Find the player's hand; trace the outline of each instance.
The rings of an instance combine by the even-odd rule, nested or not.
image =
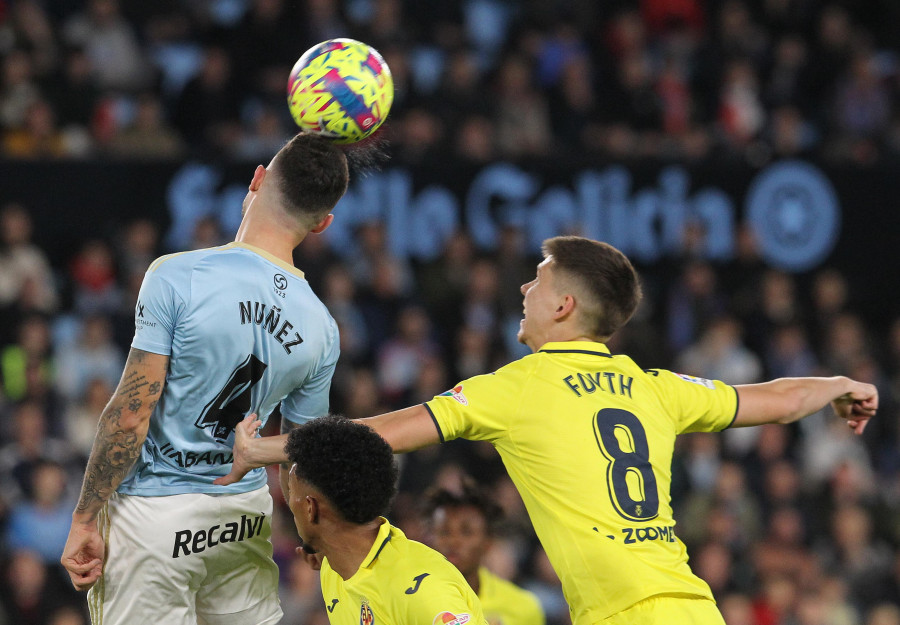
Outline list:
[[[68,573],[75,588],[80,591],[85,591],[91,588],[101,576],[105,554],[105,545],[103,539],[98,530],[96,520],[89,522],[73,521],[65,547],[60,561]]]
[[[238,424],[235,428],[235,439],[233,447],[233,462],[230,474],[216,479],[213,483],[217,485],[227,485],[239,482],[249,471],[264,465],[252,463],[252,445],[262,424],[255,414],[251,414]]]
[[[320,553],[309,553],[301,546],[296,548],[297,555],[307,562],[308,565],[315,571],[320,571],[322,564],[322,557]]]
[[[852,382],[853,388],[848,392],[832,401],[831,404],[836,414],[847,421],[848,426],[857,434],[862,434],[870,418],[875,415],[878,407],[878,391],[874,385],[858,382]]]

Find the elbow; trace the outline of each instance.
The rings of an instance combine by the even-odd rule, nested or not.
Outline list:
[[[107,421],[113,428],[121,430],[125,432],[146,432],[149,426],[152,409],[139,408],[138,410],[132,411],[127,409],[114,408],[107,416]]]

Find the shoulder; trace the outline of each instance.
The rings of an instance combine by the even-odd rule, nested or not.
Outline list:
[[[538,352],[524,356],[505,365],[499,368],[493,373],[486,375],[505,376],[519,376],[531,374],[540,366],[547,356],[545,353]]]
[[[158,258],[151,263],[147,270],[147,275],[158,274],[165,275],[193,269],[196,265],[211,256],[222,252],[227,246],[210,248],[180,252],[164,255]]]
[[[457,584],[464,580],[458,570],[441,554],[435,550],[419,542],[411,540],[403,536],[401,540],[392,539],[398,560],[406,564],[397,567],[398,574],[402,569],[403,578],[397,581],[404,585],[404,591],[406,595],[413,595],[412,589],[422,588],[426,591],[436,583],[448,583]]]
[[[537,596],[533,593],[517,585],[510,581],[496,575],[482,566],[479,570],[479,576],[483,586],[491,590],[495,594],[504,596],[506,598],[527,603],[532,603],[539,606],[539,602]]]

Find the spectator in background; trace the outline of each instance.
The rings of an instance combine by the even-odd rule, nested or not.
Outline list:
[[[835,108],[835,122],[840,133],[851,139],[862,138],[875,139],[881,137],[886,129],[890,118],[890,100],[887,89],[881,82],[877,67],[877,62],[872,53],[866,50],[858,50],[850,62],[849,72],[840,82],[837,89]]]
[[[887,549],[873,533],[872,520],[867,511],[860,506],[850,505],[837,508],[831,516],[831,532],[829,540],[818,546],[826,570],[833,571],[848,588],[849,596],[856,602],[865,607],[870,607],[873,599],[870,590],[882,586],[884,579],[890,575],[891,560]]]
[[[108,317],[100,315],[89,315],[83,319],[79,335],[74,343],[61,346],[57,353],[57,365],[56,388],[71,401],[75,401],[80,397],[84,396],[92,379],[99,378],[112,388],[117,386],[125,361],[124,355],[112,340],[112,327]]]
[[[489,549],[495,526],[501,513],[500,509],[468,479],[463,484],[463,491],[456,493],[441,489],[430,492],[427,501],[427,514],[430,524],[434,548],[445,556],[462,573],[469,585],[477,594],[488,622],[492,624],[541,625],[545,622],[543,611],[537,597],[493,573],[483,566],[482,561]]]
[[[122,14],[119,0],[89,0],[85,8],[67,20],[63,30],[64,41],[69,45],[82,47],[90,59],[98,86],[102,89],[117,92],[131,93],[148,86],[152,75],[134,28]]]
[[[21,319],[18,329],[16,342],[8,345],[0,351],[0,379],[3,395],[13,401],[23,400],[27,397],[29,390],[29,376],[38,375],[48,381],[52,379],[55,370],[51,350],[51,341],[49,325],[44,317],[35,315]]]
[[[45,85],[44,90],[56,113],[60,126],[69,133],[74,129],[89,134],[93,132],[96,118],[100,113],[102,91],[97,84],[91,59],[83,47],[74,46],[66,50],[59,69]]]
[[[72,491],[67,486],[67,476],[63,467],[48,460],[37,463],[31,470],[31,495],[11,506],[6,527],[5,542],[8,549],[29,551],[38,555],[45,566],[56,568],[67,538],[69,525],[71,521],[71,511],[75,503]]]
[[[0,25],[0,54],[7,52],[9,48],[17,48],[28,51],[36,77],[41,80],[51,74],[58,59],[58,40],[52,22],[41,2],[34,0],[21,0],[10,4],[8,16]]]
[[[496,147],[495,126],[487,116],[479,114],[472,114],[463,118],[454,134],[454,140],[453,153],[465,162],[476,164],[484,164],[496,158]]]
[[[108,152],[117,157],[149,160],[156,159],[174,159],[183,155],[186,150],[180,135],[169,125],[164,116],[163,104],[157,96],[150,93],[144,93],[136,98],[134,118],[131,124],[115,133],[106,146]],[[265,152],[270,154],[277,150]]]
[[[727,143],[736,150],[742,149],[759,136],[766,122],[766,112],[761,101],[759,79],[752,63],[745,59],[736,59],[726,65],[721,89],[717,116],[720,128]]]
[[[708,263],[700,261],[692,261],[685,265],[680,275],[669,288],[666,323],[668,344],[671,349],[678,351],[686,348],[698,339],[715,318],[719,317],[725,311],[726,299],[719,289],[716,273]]]
[[[2,58],[2,74],[0,84],[0,126],[5,130],[15,130],[24,127],[29,107],[40,98],[40,91],[33,77],[33,64],[30,56],[24,49],[13,49]]]
[[[439,349],[431,337],[431,323],[423,308],[416,306],[408,306],[401,309],[397,318],[395,331],[388,340],[381,345],[377,352],[379,383],[382,395],[391,405],[399,405],[401,400],[412,388],[421,368],[427,360],[439,354]]]
[[[8,333],[22,313],[42,313],[47,314],[55,312],[58,304],[56,281],[46,254],[32,240],[33,221],[27,210],[20,204],[12,202],[0,207],[0,345],[6,345],[12,338]]]
[[[96,434],[99,416],[109,400],[115,387],[101,378],[91,377],[83,394],[76,401],[70,402],[63,418],[66,438],[83,458],[88,458],[90,454]]]
[[[345,265],[336,262],[326,271],[324,279],[323,301],[338,325],[340,336],[340,346],[343,363],[358,364],[370,357],[370,342],[364,318],[356,302],[356,287],[351,274]]]
[[[815,273],[811,289],[812,312],[811,317],[811,331],[817,345],[826,341],[829,328],[834,320],[843,313],[849,312],[850,296],[850,288],[846,278],[838,270],[826,268]]]
[[[531,156],[546,153],[551,145],[551,132],[548,107],[545,98],[535,87],[529,61],[521,55],[511,55],[502,62],[497,70],[495,109],[493,115],[493,122],[496,127],[497,144],[501,155],[508,157]]]
[[[193,146],[217,149],[226,149],[233,145],[239,133],[239,93],[232,75],[233,66],[228,52],[220,46],[210,45],[204,51],[203,61],[198,74],[187,83],[175,101],[174,110],[174,124],[184,138]]]
[[[17,551],[12,553],[4,568],[4,582],[0,587],[0,616],[5,616],[8,623],[19,625],[49,625],[49,619],[67,600],[71,602],[71,598],[60,581],[41,561],[37,555],[27,551]]]
[[[66,471],[77,470],[81,463],[68,441],[48,433],[49,426],[47,417],[39,405],[29,402],[19,404],[13,409],[11,422],[16,426],[5,437],[7,443],[0,448],[0,474],[5,497],[10,500],[14,500],[18,497],[33,497],[32,487],[34,483],[32,478],[35,468],[46,462],[53,462],[63,466]],[[54,430],[54,434],[61,434],[60,430]]]
[[[3,152],[7,157],[23,159],[51,159],[64,157],[86,151],[88,146],[70,142],[66,136],[57,126],[54,112],[48,101],[38,98],[29,103],[20,127],[6,132],[3,136]]]
[[[85,242],[70,263],[70,276],[72,280],[74,308],[78,314],[111,314],[120,306],[121,293],[117,281],[117,272],[113,250],[106,242],[99,239],[93,239]]]
[[[232,155],[236,160],[252,161],[263,160],[269,155],[278,151],[291,137],[282,124],[282,119],[273,107],[266,105],[258,105],[256,110],[249,114],[250,119],[243,132],[234,145]]]
[[[677,359],[676,365],[680,371],[703,378],[719,377],[731,384],[747,384],[758,382],[762,376],[762,365],[760,359],[742,343],[742,329],[739,322],[733,317],[724,316],[713,321],[701,336],[698,341],[684,350]]]
[[[117,237],[117,265],[120,269],[123,276],[143,275],[153,260],[159,256],[159,225],[150,219],[142,217],[137,217],[125,226],[121,236]]]

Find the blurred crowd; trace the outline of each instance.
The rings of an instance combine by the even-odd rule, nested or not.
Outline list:
[[[393,0],[0,0],[0,154],[12,158],[175,158],[198,155],[254,160],[270,156],[294,130],[285,102],[288,71],[306,48],[328,38],[352,36],[379,48],[392,70],[397,94],[387,133],[399,153],[413,159],[451,152],[476,161],[556,154],[576,150],[617,158],[654,157],[688,159],[732,157],[758,164],[775,157],[810,155],[865,164],[900,153],[898,44],[900,5],[886,0],[604,0],[449,0],[438,3]]]
[[[285,102],[285,76],[300,53],[322,39],[350,35],[378,46],[394,72],[398,95],[387,133],[393,153],[408,160],[450,152],[475,161],[586,151],[615,158],[648,157],[693,159],[726,155],[750,161],[799,154],[867,163],[890,156],[900,145],[897,80],[888,2],[821,3],[810,0],[590,2],[458,2],[222,0],[0,0],[0,152],[12,158],[85,157],[182,158],[192,155],[268,160],[293,130]],[[729,625],[900,625],[900,317],[861,309],[853,278],[827,266],[799,276],[766,267],[749,230],[740,232],[738,256],[725,264],[695,258],[689,232],[681,257],[640,268],[647,298],[635,318],[610,344],[613,353],[628,353],[643,367],[661,367],[736,384],[783,376],[846,375],[878,385],[883,408],[862,437],[855,437],[826,410],[797,424],[681,437],[672,468],[677,534],[688,545],[693,569],[711,585]],[[137,291],[147,265],[165,249],[158,223],[137,218],[109,240],[88,240],[65,262],[49,263],[50,251],[36,246],[30,208],[4,197],[0,212],[0,625],[77,625],[86,623],[83,597],[72,590],[58,563],[99,414],[117,383],[132,336]],[[391,256],[382,223],[367,223],[355,230],[358,254],[347,260],[330,249],[327,234],[305,240],[294,258],[340,325],[342,355],[333,385],[332,408],[350,417],[368,416],[428,399],[468,376],[489,372],[526,352],[514,341],[522,306],[518,285],[531,279],[537,259],[525,254],[522,231],[507,227],[496,252],[485,254],[460,230],[437,259],[423,264]],[[458,441],[402,456],[401,489],[390,518],[413,538],[430,542],[430,529],[418,503],[432,485],[458,490],[465,475],[474,475],[506,513],[497,539],[486,557],[488,568],[538,593],[551,625],[569,622],[558,581],[534,536],[520,499],[491,445]],[[285,625],[326,623],[316,574],[293,557],[297,537],[275,478],[269,481],[278,507],[272,538],[282,573]],[[213,246],[232,239],[211,216],[197,223],[191,247]],[[887,10],[881,21],[863,11],[872,4]]]

